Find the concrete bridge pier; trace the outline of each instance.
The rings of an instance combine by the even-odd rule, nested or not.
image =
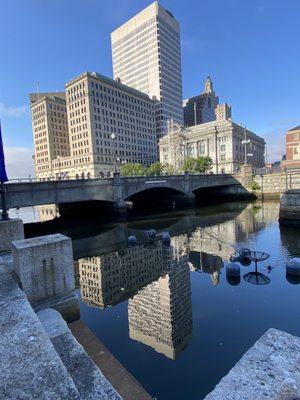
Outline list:
[[[113,198],[114,202],[113,205],[113,209],[116,214],[120,216],[126,216],[127,214],[127,203],[124,201],[123,186],[122,180],[119,172],[115,172],[113,175]]]
[[[127,215],[127,210],[128,204],[124,200],[120,200],[116,202],[114,202],[112,208],[113,206],[114,213],[118,215],[118,216],[122,216],[126,217]]]

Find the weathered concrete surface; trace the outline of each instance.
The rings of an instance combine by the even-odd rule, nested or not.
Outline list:
[[[44,309],[37,314],[45,330],[48,334],[56,350],[67,369],[75,384],[83,400],[122,400],[121,396],[119,395],[86,353],[81,345],[77,341],[72,334],[67,325],[58,312],[52,309]]]
[[[24,294],[19,288],[9,273],[5,272],[0,265],[0,381],[0,400],[29,400],[33,399],[46,400],[79,400],[80,396],[74,384],[62,362],[54,349],[52,344],[42,327],[40,322],[30,306]]]
[[[59,312],[65,321],[69,323],[76,321],[80,318],[80,310],[79,299],[75,291],[65,294],[53,297],[40,303],[34,305],[33,307],[36,312],[42,310],[46,308],[51,308]]]
[[[124,400],[152,400],[152,398],[141,385],[120,363],[97,338],[83,322],[80,320],[70,324],[70,329],[75,337],[95,363],[100,369],[104,375],[118,392]]]
[[[33,304],[37,304],[43,301],[56,296],[69,293],[75,289],[72,244],[69,238],[60,234],[56,234],[15,241],[12,242],[12,250],[14,269],[20,281],[22,290],[26,293],[29,301]]]
[[[294,189],[292,190],[288,190],[283,193],[280,198],[280,205],[279,222],[283,224],[298,225],[300,226],[300,189]]]
[[[12,245],[11,247],[11,242],[14,240],[19,240],[24,239],[24,228],[23,223],[21,219],[12,219],[8,220],[0,220],[0,253],[5,252],[11,251]]]
[[[8,253],[2,253],[0,257],[0,264],[4,264],[3,265],[7,271],[8,272],[12,273],[13,271],[13,264],[12,253],[10,252]]]
[[[245,354],[241,359],[220,382],[211,393],[206,396],[204,400],[259,400],[263,399],[268,400],[300,400],[300,338],[275,329],[269,329]],[[285,397],[288,393],[292,393],[293,397]]]

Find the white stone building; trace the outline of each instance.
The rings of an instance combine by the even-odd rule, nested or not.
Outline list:
[[[113,69],[114,78],[120,78],[122,82],[139,90],[157,98],[156,121],[157,134],[159,138],[167,132],[167,122],[170,118],[179,123],[183,123],[182,98],[182,81],[180,35],[180,27],[178,22],[171,13],[156,1],[150,5],[117,29],[111,33]]]
[[[45,179],[93,178],[111,176],[113,171],[122,163],[140,163],[147,166],[158,160],[155,118],[155,102],[147,95],[126,85],[97,73],[85,72],[66,84],[66,93],[30,94],[35,150],[35,162],[36,178]]]
[[[119,164],[125,162],[149,165],[157,160],[157,147],[155,125],[155,102],[150,99],[148,95],[127,86],[119,82],[97,73],[86,72],[66,83],[67,106],[72,164],[69,174],[73,176],[84,174],[86,176],[96,177],[110,175],[113,171],[115,163]]]
[[[34,93],[30,94],[30,102],[32,118],[32,122],[34,145],[34,155],[35,173],[38,178],[48,178],[54,175],[53,165],[52,160],[70,156],[70,151],[67,116],[65,92],[55,92],[53,93]]]
[[[185,128],[179,125],[171,123],[169,127],[169,133],[159,141],[159,146],[160,162],[174,167],[175,171],[182,172],[184,168],[184,159],[190,157],[195,158],[201,156],[210,157],[212,161],[212,166],[211,171],[214,173],[233,173],[239,170],[240,166],[246,162],[254,167],[264,167],[264,161],[265,143],[264,139],[234,122],[224,119]],[[245,157],[245,145],[247,154]],[[246,139],[247,144],[243,143]]]

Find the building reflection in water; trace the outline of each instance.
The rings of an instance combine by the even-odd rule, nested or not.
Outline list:
[[[37,213],[37,220],[40,222],[44,222],[52,220],[59,217],[60,215],[58,207],[56,204],[50,204],[48,205],[38,206],[34,206],[34,212]]]
[[[120,251],[116,251],[92,257],[79,259],[78,264],[80,280],[81,294],[82,299],[93,305],[99,306],[103,308],[109,305],[115,304],[126,299],[134,294],[137,290],[150,282],[159,278],[164,268],[164,249],[161,241],[157,241],[156,246],[147,247],[149,246],[140,245],[130,248],[124,248]]]
[[[179,248],[175,246],[178,244],[178,238],[173,238],[171,247],[166,252],[165,268],[164,273],[157,281],[153,282],[142,289],[128,302],[129,332],[130,338],[140,342],[151,347],[156,351],[163,354],[168,358],[175,359],[179,353],[183,350],[190,340],[192,335],[192,317],[190,276],[188,264],[188,254],[185,246]]]
[[[184,217],[173,229],[170,248],[165,247],[160,239],[156,240],[152,245],[140,243],[133,247],[128,247],[126,242],[116,245],[114,250],[92,257],[80,258],[76,263],[78,269],[82,299],[91,305],[103,308],[128,299],[128,310],[129,334],[130,338],[151,347],[156,351],[172,359],[176,357],[188,343],[192,334],[192,316],[190,270],[210,274],[213,286],[218,285],[224,261],[229,260],[231,255],[235,252],[236,244],[246,239],[249,235],[258,231],[277,218],[278,212],[271,207],[267,209],[258,207],[254,214],[252,204],[232,219],[225,221],[219,221],[211,226],[200,228],[197,217]]]

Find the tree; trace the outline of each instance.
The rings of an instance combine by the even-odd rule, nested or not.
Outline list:
[[[166,164],[164,165],[163,166],[163,170],[166,175],[173,175],[175,174],[175,170],[173,166],[174,165]]]
[[[202,173],[206,172],[211,169],[212,161],[213,160],[209,157],[207,156],[205,157],[201,156],[197,158],[197,172]]]
[[[145,167],[141,164],[137,163],[126,163],[121,165],[120,172],[121,176],[144,176],[146,171]]]
[[[162,175],[163,171],[163,166],[160,162],[156,162],[156,163],[151,164],[148,168],[146,172],[147,175],[150,176],[157,176]]]
[[[212,161],[210,157],[206,157],[200,156],[201,157],[194,158],[188,157],[190,158],[185,159],[184,166],[185,171],[189,172],[190,173],[203,173],[208,171],[211,167]]]

